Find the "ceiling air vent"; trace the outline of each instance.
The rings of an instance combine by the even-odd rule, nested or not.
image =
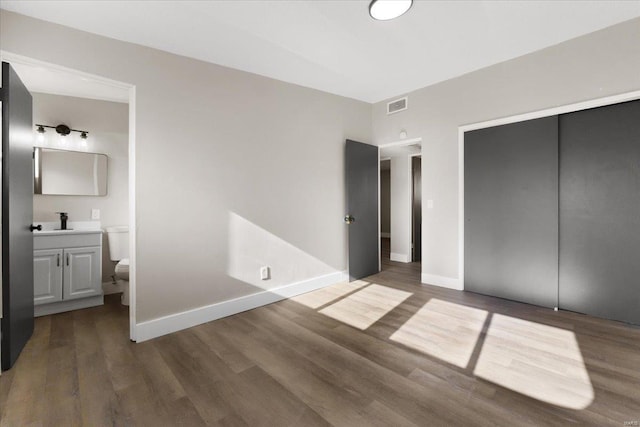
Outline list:
[[[393,114],[402,111],[406,110],[408,107],[408,97],[404,97],[399,99],[392,101],[387,104],[387,114]]]

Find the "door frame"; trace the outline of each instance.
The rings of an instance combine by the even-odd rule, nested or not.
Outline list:
[[[418,138],[407,139],[378,145],[378,240],[378,250],[379,270],[382,271],[381,248],[381,184],[380,177],[381,171],[380,162],[385,159],[381,155],[381,150],[385,148],[399,147],[420,144],[421,149],[421,153],[412,154],[408,156],[409,168],[411,171],[411,158],[417,156],[422,156],[422,137],[416,137]],[[409,201],[409,212],[412,212],[412,199],[410,196]],[[411,174],[408,183],[410,189],[412,185]],[[421,173],[421,184],[423,184],[423,176]],[[421,201],[422,206],[424,209],[424,200]],[[411,223],[411,216],[409,219]]]
[[[629,92],[563,105],[495,119],[458,126],[458,202],[459,206],[458,211],[458,244],[459,248],[458,255],[458,279],[456,284],[452,282],[450,286],[444,286],[458,290],[464,290],[464,170],[464,136],[465,132],[541,118],[551,116],[563,114],[620,103],[640,99],[640,90],[635,90]]]
[[[128,169],[129,215],[129,239],[130,261],[129,283],[130,301],[129,309],[130,325],[130,340],[135,342],[137,337],[136,324],[137,291],[136,260],[136,243],[137,239],[136,206],[136,109],[136,86],[132,84],[115,80],[55,64],[1,50],[0,51],[0,59],[7,62],[39,67],[59,72],[73,75],[80,78],[90,80],[105,85],[127,90],[129,95],[128,101],[129,111],[128,137],[129,141],[128,148]]]

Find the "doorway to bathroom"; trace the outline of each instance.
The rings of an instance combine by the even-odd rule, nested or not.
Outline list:
[[[379,184],[380,195],[379,199],[380,219],[379,235],[380,255],[380,268],[383,272],[392,270],[410,276],[419,282],[421,270],[422,208],[421,139],[417,138],[379,146]]]
[[[129,310],[131,340],[135,340],[136,309],[135,258],[135,89],[132,85],[6,52],[0,50],[0,57],[14,68],[31,94],[33,102],[34,167],[33,222],[44,229],[33,237],[39,242],[34,249],[34,311],[36,316],[68,311],[96,305],[103,300],[108,304],[118,304],[119,310]],[[74,280],[85,276],[91,280]],[[57,229],[67,228],[66,233]],[[119,305],[128,302],[128,307]]]

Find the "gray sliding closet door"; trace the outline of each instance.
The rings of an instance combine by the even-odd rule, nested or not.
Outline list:
[[[640,100],[562,115],[560,119],[560,275],[559,301],[561,308],[611,319],[640,324]]]
[[[558,266],[558,120],[555,116],[465,133],[464,156],[465,213],[464,284],[465,290],[550,307],[557,306]]]

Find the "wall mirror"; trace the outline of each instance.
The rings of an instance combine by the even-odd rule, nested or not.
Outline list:
[[[44,195],[70,195],[93,196],[105,196],[107,192],[107,167],[108,157],[103,154],[81,152],[35,147],[34,152],[34,193]]]

